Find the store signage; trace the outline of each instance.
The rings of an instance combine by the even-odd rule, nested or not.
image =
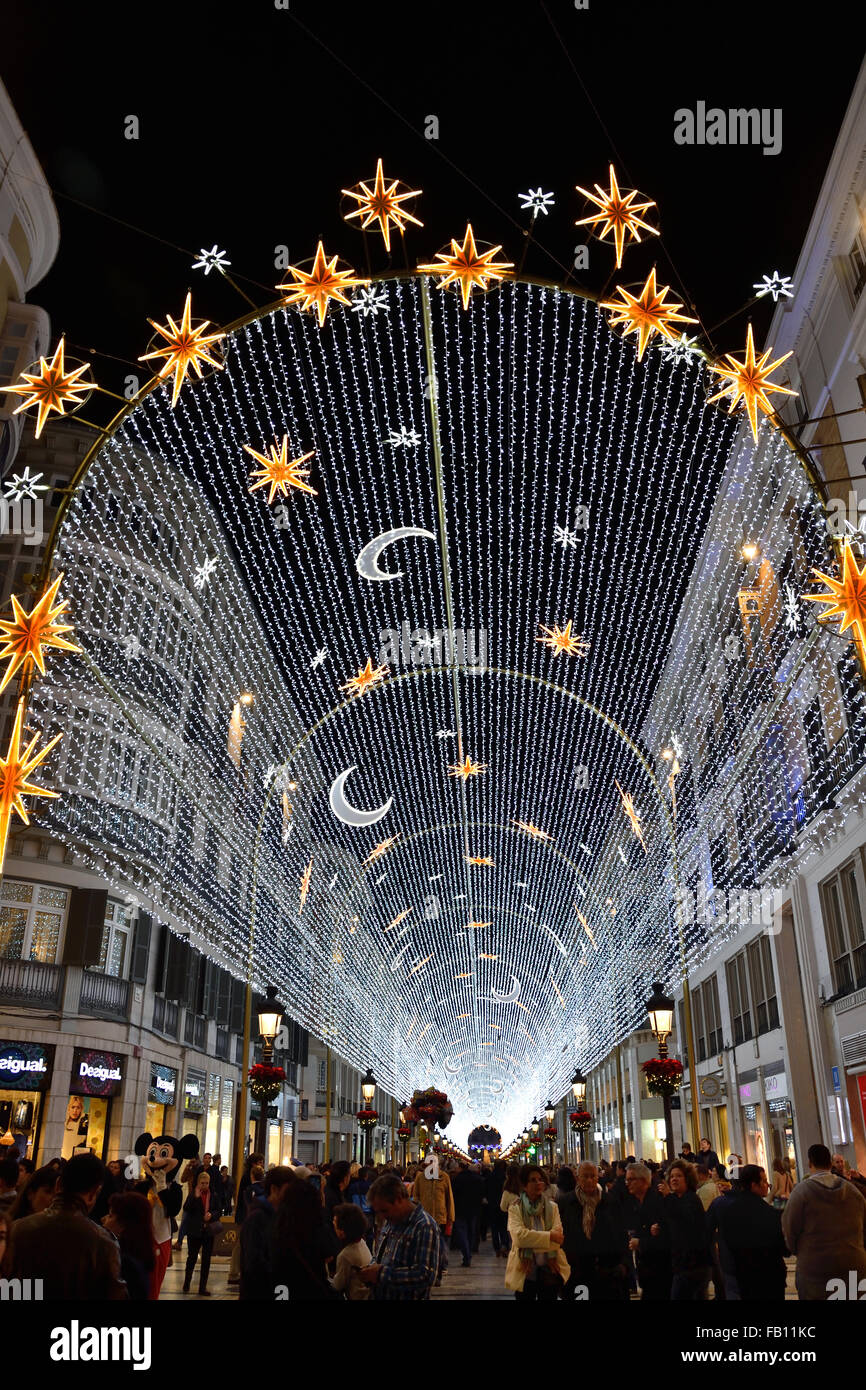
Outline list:
[[[764,1076],[764,1094],[766,1099],[782,1099],[787,1097],[787,1073],[782,1072]],[[739,1089],[740,1100],[742,1104],[758,1104],[760,1093],[757,1079],[748,1083],[740,1084]]]
[[[841,1087],[840,1070],[838,1066],[832,1066],[832,1076],[834,1092],[839,1094],[841,1091]]]
[[[49,1085],[53,1064],[54,1046],[29,1043],[0,1042],[0,1088],[27,1091],[45,1091]]]
[[[184,1087],[184,1106],[187,1113],[194,1114],[203,1114],[205,1110],[206,1077],[204,1073],[194,1073],[188,1072]]]
[[[148,1100],[155,1103],[171,1107],[175,1104],[177,1085],[177,1073],[175,1069],[154,1063],[151,1067],[151,1078],[148,1093]]]
[[[70,1090],[71,1094],[89,1095],[107,1097],[117,1094],[122,1083],[126,1057],[85,1049],[74,1049]]]

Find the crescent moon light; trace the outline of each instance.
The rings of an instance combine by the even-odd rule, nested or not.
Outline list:
[[[520,994],[522,986],[520,981],[517,976],[512,976],[512,987],[509,993],[501,992],[494,988],[490,991],[493,997],[497,1002],[515,1002],[518,998]]]
[[[356,560],[356,567],[361,577],[371,581],[395,580],[403,577],[403,572],[384,572],[378,566],[378,557],[384,549],[395,541],[408,537],[418,537],[436,540],[436,534],[424,529],[413,527],[400,527],[388,531],[370,541],[359,553]]]
[[[377,809],[365,812],[352,807],[345,798],[344,790],[346,779],[357,769],[356,764],[337,775],[330,788],[330,807],[334,815],[344,823],[356,827],[366,827],[374,824],[383,818],[391,808],[394,796],[389,797],[386,803]]]

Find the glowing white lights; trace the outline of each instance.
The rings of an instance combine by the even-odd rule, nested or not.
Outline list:
[[[761,280],[753,285],[757,299],[771,294],[774,303],[778,303],[780,297],[793,298],[793,282],[791,277],[782,276],[775,270],[771,276],[764,275]]]
[[[192,268],[203,271],[206,277],[215,269],[222,273],[232,264],[224,251],[219,250],[216,242],[210,250],[201,249],[199,253],[199,259],[192,263]]]
[[[544,192],[539,188],[534,190],[530,189],[527,193],[518,195],[520,202],[521,209],[531,211],[536,216],[540,214],[547,215],[555,200],[555,194]]]

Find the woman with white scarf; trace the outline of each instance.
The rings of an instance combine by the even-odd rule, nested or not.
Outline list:
[[[508,1208],[508,1229],[512,1244],[506,1266],[505,1287],[514,1291],[516,1299],[522,1301],[556,1301],[571,1271],[561,1248],[563,1241],[562,1225],[556,1204],[545,1196],[547,1181],[540,1167],[530,1166],[521,1171],[521,1194]]]

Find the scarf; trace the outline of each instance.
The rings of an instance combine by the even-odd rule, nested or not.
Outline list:
[[[576,1191],[576,1196],[582,1208],[582,1221],[583,1233],[587,1240],[591,1240],[594,1228],[596,1211],[604,1193],[598,1187],[593,1195],[589,1195],[579,1188]]]
[[[550,1231],[553,1225],[552,1203],[551,1205],[543,1194],[533,1206],[524,1191],[518,1199],[520,1205],[522,1224],[529,1230]],[[557,1259],[557,1250],[541,1251],[530,1248],[521,1248],[519,1254],[522,1265],[527,1274],[535,1263],[543,1264]]]

